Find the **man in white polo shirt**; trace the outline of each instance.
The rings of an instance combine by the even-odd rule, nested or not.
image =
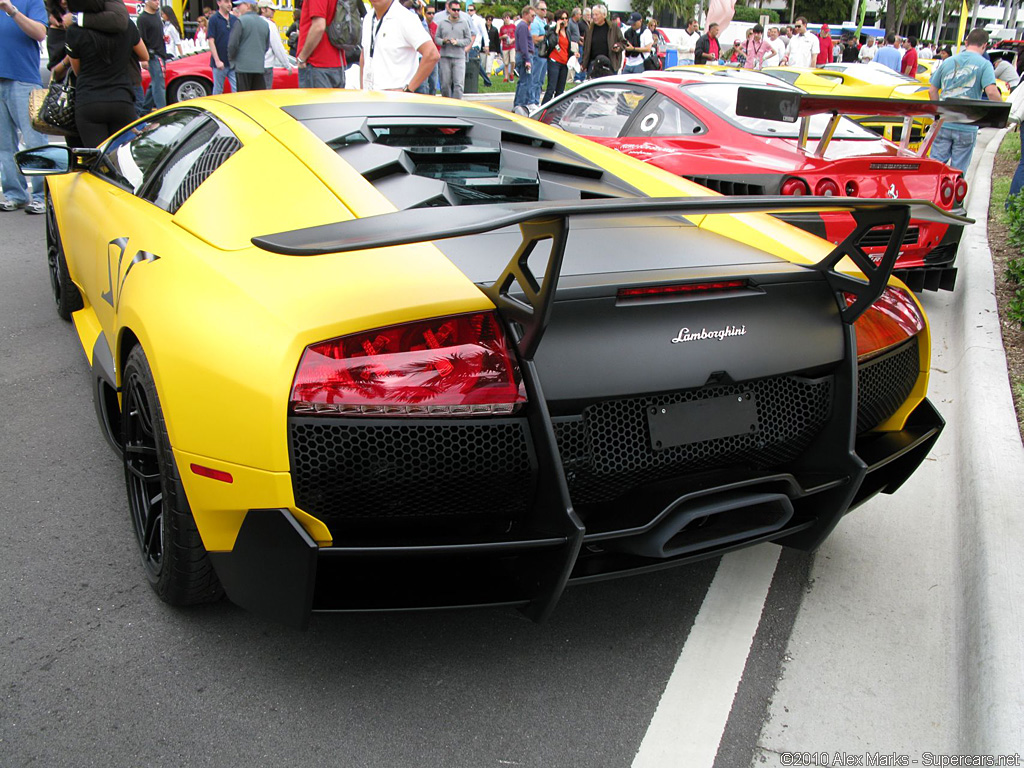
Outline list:
[[[362,32],[362,51],[360,55],[360,69],[361,87],[366,90],[391,90],[414,92],[433,70],[439,58],[438,51],[418,16],[395,0],[370,0],[373,12],[364,16]]]

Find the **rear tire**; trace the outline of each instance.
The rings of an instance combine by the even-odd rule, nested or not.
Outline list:
[[[124,371],[122,393],[121,442],[129,508],[147,579],[161,600],[172,605],[181,606],[214,601],[222,597],[223,591],[198,532],[184,492],[170,446],[163,416],[150,367],[141,346],[131,349]]]
[[[182,77],[171,82],[167,89],[167,104],[176,103],[206,96],[212,94],[212,85],[201,78],[195,77]]]
[[[83,308],[84,304],[80,292],[71,280],[58,228],[52,201],[47,194],[46,208],[47,264],[58,317],[69,322],[73,312]]]

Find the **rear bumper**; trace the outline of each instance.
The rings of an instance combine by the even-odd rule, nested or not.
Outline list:
[[[879,492],[892,493],[915,471],[940,434],[945,423],[929,401],[923,400],[900,431],[860,435],[840,470],[829,475],[808,471],[754,473],[740,480],[710,473],[702,482],[681,494],[667,490],[661,512],[638,526],[587,528],[569,505],[550,501],[566,494],[542,493],[538,515],[515,535],[494,535],[456,543],[413,541],[318,547],[287,509],[249,509],[232,551],[209,554],[229,598],[242,607],[293,626],[305,627],[313,611],[409,610],[516,605],[538,621],[549,614],[566,586],[676,566],[766,541],[808,550],[818,545],[847,512]],[[541,484],[559,479],[541,477]]]

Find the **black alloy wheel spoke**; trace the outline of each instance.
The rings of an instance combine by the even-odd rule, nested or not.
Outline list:
[[[124,464],[129,490],[129,501],[135,533],[146,568],[155,576],[160,573],[163,556],[163,493],[158,453],[149,399],[143,381],[134,372],[129,375],[124,387],[124,411],[125,415],[123,444]]]

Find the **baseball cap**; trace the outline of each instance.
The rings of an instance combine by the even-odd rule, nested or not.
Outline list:
[[[272,0],[258,0],[257,6],[260,8],[268,8],[273,6]]]
[[[629,17],[628,23],[633,24],[642,19],[642,15],[637,12],[633,12]]]
[[[828,32],[830,27],[826,24],[822,24],[821,27],[821,31],[824,32]]]

